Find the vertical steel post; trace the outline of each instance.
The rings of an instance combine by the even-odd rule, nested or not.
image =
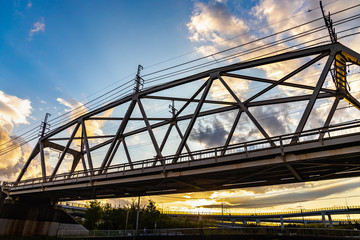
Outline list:
[[[138,197],[137,215],[136,222],[136,231],[135,235],[137,236],[138,234],[139,223],[139,219],[140,215],[139,217],[140,211],[140,194]]]
[[[43,182],[46,182],[46,173],[45,158],[43,143],[40,141],[39,140],[40,152],[41,168],[42,172],[42,176]]]

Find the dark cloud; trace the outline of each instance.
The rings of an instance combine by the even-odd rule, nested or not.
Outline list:
[[[191,135],[190,136],[190,140],[199,142],[199,143],[207,145],[205,146],[207,147],[211,147],[220,146],[224,145],[227,134],[228,136],[228,131],[225,130],[222,121],[215,117],[215,119],[210,121],[206,121],[202,119],[198,122]]]
[[[266,131],[272,136],[285,134],[290,132],[291,130],[289,126],[289,122],[286,120],[290,119],[289,112],[290,107],[289,104],[274,105],[257,107],[249,109],[251,112]]]

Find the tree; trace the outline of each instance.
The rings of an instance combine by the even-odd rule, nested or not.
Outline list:
[[[96,201],[90,201],[89,205],[87,205],[87,210],[85,213],[85,222],[84,224],[86,229],[91,230],[99,229],[97,228],[101,222],[103,210],[100,202],[95,200]]]
[[[103,205],[98,201],[91,201],[87,207],[87,210],[85,214],[85,221],[84,226],[89,230],[118,230],[127,228],[129,230],[134,230],[136,225],[137,206],[137,202],[133,201],[127,206],[115,208],[108,203]],[[140,206],[140,210],[139,229],[154,229],[156,223],[156,228],[186,228],[201,227],[210,224],[207,220],[200,221],[186,217],[180,217],[174,218],[160,213],[160,211],[156,209],[155,201],[149,200],[147,206]],[[128,219],[128,223],[126,228],[126,219]]]

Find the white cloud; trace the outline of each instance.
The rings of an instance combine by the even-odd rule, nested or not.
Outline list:
[[[41,20],[34,23],[32,28],[30,30],[29,35],[30,39],[31,39],[33,35],[39,32],[45,32],[45,21],[43,17],[40,19]]]
[[[29,124],[28,119],[30,116],[32,109],[30,100],[26,99],[21,99],[15,96],[12,96],[0,91],[0,181],[9,180],[14,180],[18,173],[21,169],[31,151],[31,147],[27,143],[20,147],[19,143],[25,141],[25,140],[20,137],[17,137],[11,134],[15,125],[24,124]],[[13,148],[15,150],[8,151]],[[31,173],[31,169],[29,172]]]
[[[63,99],[61,98],[57,98],[57,101],[61,104],[69,108],[64,110],[67,112],[70,112],[70,120],[74,119],[80,116],[81,115],[88,113],[88,108],[87,110],[86,106],[74,99],[68,100]],[[101,129],[105,122],[105,121],[96,120],[86,121],[86,131],[88,135],[88,136],[92,136],[96,135],[99,136],[104,135],[103,131]],[[111,109],[106,111],[101,115],[104,117],[109,117],[112,113],[113,109]],[[80,137],[80,131],[78,131],[76,137]]]
[[[222,41],[224,36],[228,36],[229,37],[235,34],[240,34],[248,31],[248,28],[242,19],[236,17],[230,13],[225,3],[219,2],[214,2],[207,5],[200,2],[195,4],[195,10],[190,22],[187,26],[192,35],[188,38],[193,41],[206,41],[217,42]]]
[[[26,99],[24,100],[19,98],[15,96],[8,95],[1,91],[0,92],[0,118],[12,125],[12,123],[17,124],[28,124],[27,118],[30,114],[32,109],[30,100]]]

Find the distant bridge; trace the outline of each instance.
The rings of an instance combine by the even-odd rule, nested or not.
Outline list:
[[[360,103],[349,91],[346,75],[347,64],[359,65],[360,55],[339,43],[334,43],[235,64],[211,70],[140,91],[138,84],[134,93],[81,116],[58,128],[51,131],[39,140],[16,181],[4,183],[2,190],[11,197],[52,199],[58,201],[137,196],[238,188],[322,180],[360,176],[360,120],[336,123],[334,116],[340,101],[348,101],[356,112],[360,107]],[[306,102],[304,110],[299,116],[297,124],[291,133],[271,136],[271,129],[266,129],[253,111],[257,106],[271,108],[284,104],[296,104],[300,102]],[[195,143],[190,139],[190,135],[201,119],[207,115],[216,118],[225,113],[233,115],[232,124],[226,131],[227,135],[219,146],[209,147],[199,150],[191,150]],[[276,80],[244,75],[244,71],[281,62],[300,59],[303,63],[290,70],[286,69],[288,73]],[[149,159],[134,161],[134,156],[140,152],[147,153],[148,147],[132,154],[127,145],[127,140],[141,133],[146,134],[151,141],[153,157]],[[317,100],[327,100],[331,102],[330,110],[324,117],[322,127],[305,130]],[[183,106],[177,111],[172,104],[171,116],[163,115],[152,117],[145,103],[151,104],[151,100],[166,103],[171,101]],[[260,137],[254,140],[240,140],[234,137],[240,119],[246,117]],[[88,126],[93,120],[116,125],[116,130],[104,136],[88,135]],[[245,81],[262,85],[254,94],[241,96],[229,82]],[[296,78],[299,73],[312,66],[319,68],[320,64],[323,68],[314,76],[317,80],[315,85],[306,84]],[[268,99],[263,95],[280,86],[298,90],[300,94],[292,96],[283,95]],[[42,176],[38,178],[23,179],[30,164],[35,164],[34,158],[39,159]],[[60,152],[55,165],[51,165],[45,154],[45,149],[54,149]],[[226,96],[220,99],[208,94],[219,88],[223,87]],[[170,134],[177,134],[180,142],[168,144]],[[116,111],[116,117],[105,117],[101,115],[108,110]],[[179,91],[184,95],[184,88],[191,93],[187,98],[176,95]],[[67,170],[60,172],[65,160],[71,163]],[[157,136],[157,131],[162,128],[167,129],[162,137]],[[175,153],[167,156],[162,152],[167,149]],[[196,82],[201,83],[199,87],[186,87]],[[185,131],[180,130],[179,123],[185,124]],[[288,123],[284,120],[284,129],[289,128]],[[122,148],[123,158],[117,155]],[[47,170],[52,168],[52,173],[48,175]],[[328,86],[323,85],[327,79]],[[113,163],[119,160],[123,163]]]
[[[176,217],[182,216],[183,217],[189,217],[208,218],[226,222],[241,222],[246,225],[249,222],[254,222],[259,223],[263,222],[270,223],[278,223],[283,226],[286,223],[296,223],[301,224],[320,223],[324,225],[332,226],[336,224],[354,222],[359,219],[350,218],[344,219],[333,219],[332,216],[343,215],[360,214],[360,206],[340,206],[336,207],[313,209],[304,209],[299,211],[281,212],[265,212],[249,213],[231,212],[233,213],[225,212],[195,212],[173,211],[161,211],[161,213],[169,216]],[[66,202],[59,202],[60,206],[73,216],[83,217],[87,209],[86,204]],[[310,217],[321,217],[321,219],[309,218]]]

